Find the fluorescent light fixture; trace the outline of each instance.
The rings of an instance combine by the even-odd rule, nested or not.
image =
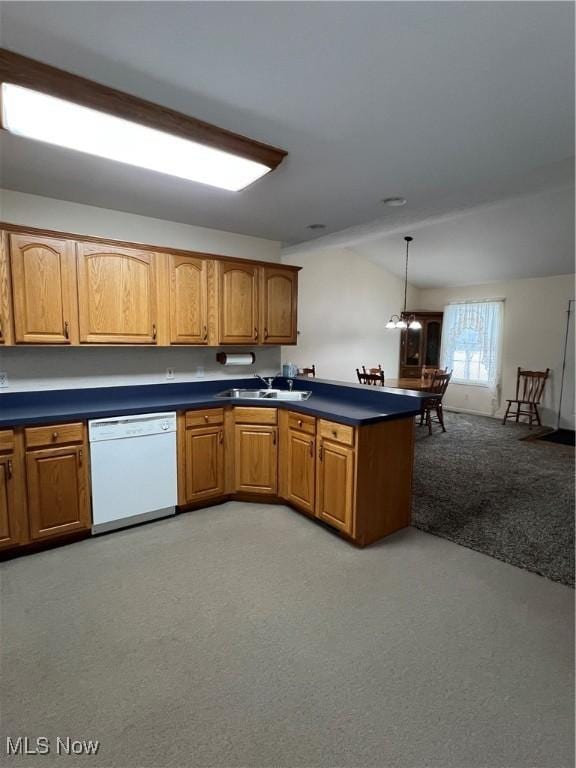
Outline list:
[[[189,180],[232,191],[240,191],[272,170],[264,164],[153,128],[23,87],[4,82],[2,86],[2,126],[13,134]]]

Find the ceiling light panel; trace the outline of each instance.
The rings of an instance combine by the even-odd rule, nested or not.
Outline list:
[[[2,127],[16,135],[204,184],[232,191],[240,191],[269,172],[271,168],[261,163],[161,131],[93,109],[10,83],[2,83]]]

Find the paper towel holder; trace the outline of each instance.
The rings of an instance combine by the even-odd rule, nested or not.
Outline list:
[[[217,362],[223,365],[251,365],[255,363],[255,355],[253,352],[245,353],[233,353],[219,352],[216,356]]]

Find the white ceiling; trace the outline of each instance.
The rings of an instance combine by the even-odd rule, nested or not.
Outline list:
[[[389,229],[465,207],[539,189],[571,171],[574,139],[574,5],[567,2],[319,2],[145,2],[34,2],[2,2],[0,44],[10,49],[286,149],[290,155],[281,168],[242,193],[230,193],[2,134],[1,182],[7,188],[151,216],[298,243],[316,236],[306,225],[324,222],[329,233],[375,221]],[[379,199],[400,194],[410,201],[404,209],[385,209]]]

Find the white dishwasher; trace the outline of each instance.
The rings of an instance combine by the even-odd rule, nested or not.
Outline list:
[[[98,533],[174,514],[177,501],[177,474],[176,413],[169,412],[107,418],[89,421],[93,522],[92,533]]]

